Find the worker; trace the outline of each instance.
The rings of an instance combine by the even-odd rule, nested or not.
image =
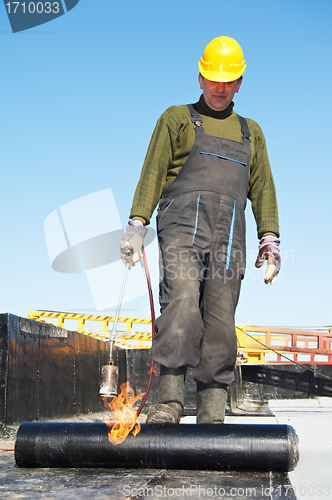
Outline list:
[[[197,385],[197,424],[224,422],[228,386],[233,382],[237,351],[234,317],[246,264],[245,251],[245,209],[247,198],[251,200],[259,241],[259,250],[256,266],[260,268],[267,259],[268,265],[264,278],[266,283],[273,283],[280,269],[279,230],[276,194],[263,134],[258,124],[250,119],[245,119],[233,111],[233,98],[240,90],[246,65],[241,47],[235,40],[227,36],[221,36],[214,39],[207,45],[199,62],[199,83],[202,94],[196,104],[171,106],[161,115],[154,130],[134,197],[127,229],[120,243],[123,261],[131,266],[140,259],[143,242],[152,213],[159,202],[157,217],[157,230],[160,253],[160,315],[156,320],[154,337],[151,350],[152,359],[160,365],[158,403],[147,414],[147,424],[178,424],[184,409],[184,384],[187,367],[193,367],[193,375]]]

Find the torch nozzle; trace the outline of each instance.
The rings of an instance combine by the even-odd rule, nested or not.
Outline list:
[[[110,363],[102,366],[101,373],[101,383],[99,393],[100,396],[108,397],[112,398],[117,396],[118,390],[118,367],[113,364],[113,360],[110,360]]]

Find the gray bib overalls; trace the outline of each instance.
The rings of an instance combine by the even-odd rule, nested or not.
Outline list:
[[[217,137],[206,135],[202,126],[203,120],[193,105],[188,105],[196,133],[193,147],[177,178],[164,190],[159,205],[157,217],[157,226],[160,251],[160,296],[161,314],[156,321],[156,333],[151,350],[152,358],[157,362],[169,368],[188,366],[194,367],[194,377],[197,382],[208,384],[229,384],[233,381],[237,350],[234,316],[240,290],[240,284],[245,272],[245,219],[244,212],[247,200],[250,156],[250,135],[246,120],[239,116],[243,138],[243,143]]]

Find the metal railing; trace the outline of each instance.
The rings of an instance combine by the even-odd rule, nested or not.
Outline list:
[[[301,364],[332,364],[332,327],[328,330],[299,330],[282,328],[264,327],[244,326],[246,327],[237,327],[238,353],[242,354],[244,358],[250,360],[251,363],[264,363],[268,362],[276,364],[288,363],[293,362]]]
[[[288,363],[311,364],[332,364],[332,327],[328,330],[300,330],[268,327],[236,326],[238,350],[238,363],[264,363],[283,364]],[[29,311],[28,318],[45,322],[105,341],[110,341],[115,316],[89,315],[85,314],[45,311]],[[115,334],[115,345],[129,349],[149,349],[151,345],[152,332],[150,319],[118,317],[119,330]],[[123,329],[119,328],[122,323]]]
[[[115,316],[88,315],[84,314],[34,310],[28,313],[28,317],[31,319],[48,323],[92,337],[108,342],[111,338]],[[137,349],[147,349],[151,347],[152,331],[151,319],[119,317],[117,323],[124,325],[123,329],[116,331],[115,336],[115,345],[128,348]],[[137,330],[136,325],[144,325],[143,331]]]

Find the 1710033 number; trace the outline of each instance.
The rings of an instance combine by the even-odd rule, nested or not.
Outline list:
[[[45,2],[45,4],[42,2],[8,2],[6,5],[8,14],[14,14],[18,13],[25,14],[29,13],[31,14],[36,13],[40,14],[43,13],[47,14],[52,13],[57,14],[60,10],[59,2]]]

